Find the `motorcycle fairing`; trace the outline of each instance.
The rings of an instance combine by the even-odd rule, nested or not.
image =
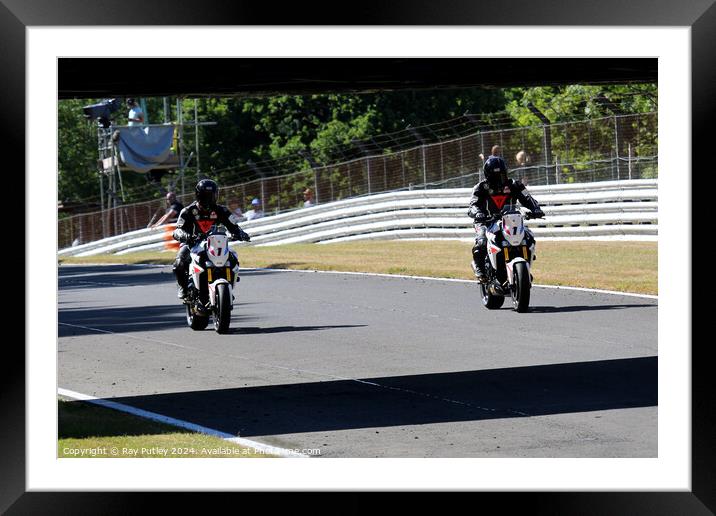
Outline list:
[[[227,236],[223,234],[216,234],[212,235],[209,235],[205,245],[208,259],[212,262],[212,264],[218,267],[224,266],[229,258],[229,247],[228,242],[229,240]]]

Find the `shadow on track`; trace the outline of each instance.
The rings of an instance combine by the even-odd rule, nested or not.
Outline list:
[[[657,307],[657,304],[606,304],[604,305],[588,305],[566,306],[531,306],[528,311],[528,313],[561,313],[574,312],[591,311],[612,310],[632,308]]]
[[[322,325],[320,326],[292,326],[260,327],[242,327],[230,328],[228,334],[265,334],[291,332],[314,331],[329,329],[365,327],[367,325]]]
[[[58,328],[59,337],[90,335],[96,335],[101,333],[88,328],[94,328],[116,333],[125,333],[164,330],[174,328],[187,328],[184,305],[160,305],[136,307],[119,307],[113,308],[107,307],[87,309],[62,309],[59,313],[59,322],[64,324],[60,324]],[[229,334],[243,335],[314,331],[331,329],[364,327],[367,325],[336,325],[302,326],[250,327],[239,325],[257,318],[244,315],[241,312],[244,307],[253,303],[236,303],[232,318],[232,325],[238,325],[229,329]],[[205,331],[214,331],[211,323]]]
[[[107,288],[114,287],[142,287],[175,281],[170,266],[146,268],[119,265],[113,266],[108,265],[104,266],[62,266],[58,268],[58,290]]]
[[[174,328],[187,328],[184,305],[178,304],[131,307],[108,307],[85,309],[61,309],[58,315],[59,322],[75,326],[58,325],[58,337],[89,335],[98,335],[98,332],[76,326],[85,326],[117,333],[126,333],[164,330]],[[255,319],[241,314],[241,304],[235,304],[235,311],[232,315],[232,322],[238,323]]]
[[[112,399],[125,404],[243,436],[257,436],[463,421],[470,421],[653,406],[657,406],[657,356],[649,357],[458,372],[333,381],[160,394]]]
[[[60,290],[105,288],[114,287],[140,287],[166,283],[175,284],[175,279],[170,265],[149,268],[135,267],[129,265],[75,266],[67,266],[58,267],[58,285]],[[241,270],[239,277],[247,277],[281,273],[281,271],[257,270]]]

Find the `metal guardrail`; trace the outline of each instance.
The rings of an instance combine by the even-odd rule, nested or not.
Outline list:
[[[417,190],[394,192],[348,199],[246,222],[240,225],[253,237],[250,245],[275,245],[291,243],[324,243],[368,239],[409,238],[473,238],[474,231],[466,213],[471,189],[456,189]],[[530,187],[530,192],[538,199],[546,214],[546,219],[532,220],[526,223],[538,237],[557,238],[610,237],[618,238],[655,239],[658,232],[658,180],[632,180]],[[160,228],[135,231],[58,251],[59,256],[88,256],[104,253],[123,254],[136,251],[162,249],[166,244],[167,225]]]

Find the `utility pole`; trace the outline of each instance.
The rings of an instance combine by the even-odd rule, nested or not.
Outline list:
[[[626,114],[620,107],[612,102],[605,96],[603,92],[600,92],[598,96],[593,99],[596,102],[606,110],[610,111],[614,116],[615,146],[616,168],[617,178],[620,179],[619,147],[620,145],[620,135],[622,132],[622,116]]]
[[[201,176],[200,170],[199,151],[199,134],[200,128],[198,119],[197,100],[198,99],[194,99],[194,104],[195,140],[196,166],[196,176],[198,181]]]
[[[527,106],[530,111],[543,123],[543,135],[544,157],[545,164],[547,168],[547,181],[549,184],[549,168],[552,168],[552,152],[551,121],[530,101]]]

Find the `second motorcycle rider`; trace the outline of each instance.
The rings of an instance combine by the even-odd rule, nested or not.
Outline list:
[[[527,191],[522,183],[508,178],[507,174],[508,170],[504,159],[498,156],[490,156],[486,161],[483,168],[485,180],[474,186],[467,215],[473,219],[476,233],[475,243],[472,249],[473,260],[471,264],[477,280],[482,283],[486,282],[485,261],[487,254],[487,244],[486,229],[491,217],[499,213],[505,203],[513,204],[518,201],[532,212],[532,218],[539,218],[545,216],[538,203]]]
[[[180,212],[173,235],[174,239],[181,243],[173,268],[174,273],[178,286],[178,297],[184,299],[187,293],[188,269],[191,260],[190,255],[191,248],[203,234],[207,232],[214,224],[223,224],[235,239],[243,241],[250,241],[250,236],[232,221],[232,213],[227,207],[217,204],[218,192],[218,186],[215,181],[208,179],[201,179],[195,187],[195,201],[186,207]]]

